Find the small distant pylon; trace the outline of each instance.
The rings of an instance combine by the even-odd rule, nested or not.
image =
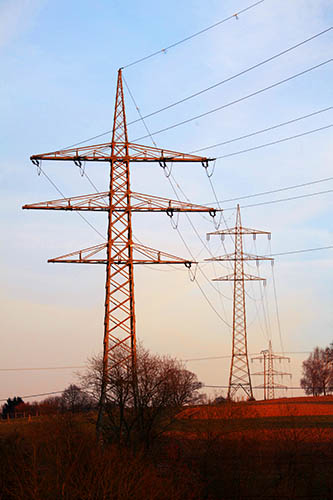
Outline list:
[[[233,306],[233,330],[232,355],[228,391],[228,399],[232,399],[235,395],[238,389],[242,389],[246,394],[248,398],[253,399],[253,392],[249,367],[247,344],[246,310],[245,305],[245,281],[256,281],[260,280],[267,281],[263,278],[244,273],[244,261],[256,261],[257,263],[261,260],[274,260],[269,257],[248,254],[243,251],[243,235],[253,235],[254,241],[257,234],[266,234],[270,240],[272,234],[269,232],[246,228],[242,227],[241,221],[240,206],[237,204],[236,227],[217,231],[207,234],[208,240],[211,235],[220,235],[223,241],[226,235],[234,235],[234,252],[230,254],[226,254],[222,256],[206,259],[209,261],[234,261],[234,270],[232,274],[213,279],[213,281],[234,281]]]
[[[274,361],[280,361],[286,359],[290,364],[290,358],[288,357],[277,355],[273,353],[271,340],[270,339],[268,349],[262,350],[260,355],[256,357],[251,358],[251,361],[258,360],[263,361],[263,371],[252,374],[255,375],[260,375],[264,377],[264,381],[263,386],[258,387],[263,388],[264,392],[264,400],[269,400],[275,398],[275,389],[278,388],[283,389],[287,389],[288,387],[284,385],[278,384],[275,382],[274,377],[279,376],[287,376],[291,377],[291,374],[286,372],[281,372],[274,370]]]

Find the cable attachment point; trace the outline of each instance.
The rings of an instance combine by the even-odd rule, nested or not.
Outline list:
[[[201,162],[203,167],[205,170],[207,177],[210,178],[213,176],[215,170],[216,160],[214,160],[214,163],[212,168],[210,172],[208,170],[209,167],[208,160],[204,160]]]
[[[82,178],[85,174],[85,169],[86,161],[82,162],[82,161],[79,157],[75,159],[74,158],[74,163],[80,170],[80,174]]]
[[[217,221],[216,217],[215,219],[217,210],[213,209],[215,210],[210,210],[209,214],[213,219],[213,223],[216,230],[217,231],[219,230],[221,225],[223,214],[222,209],[220,212],[220,216]]]
[[[198,265],[196,262],[194,269],[194,271],[191,271],[190,266],[188,269],[190,281],[193,282],[195,281],[197,272]]]
[[[174,213],[174,209],[170,206],[169,207],[166,211],[166,213],[170,218],[173,217]]]
[[[161,168],[163,168],[164,173],[167,179],[168,178],[170,177],[172,172],[173,162],[171,162],[169,169],[166,162],[163,158],[162,160],[159,160],[159,164]]]
[[[190,269],[192,265],[192,263],[190,261],[186,261],[184,264],[187,269]]]
[[[39,177],[41,173],[41,160],[35,159],[31,159],[32,163],[37,167],[37,173]]]
[[[173,229],[177,229],[178,228],[179,218],[179,211],[177,214],[176,220],[173,219],[174,213],[174,209],[170,206],[166,211],[166,213],[170,218],[171,225]]]

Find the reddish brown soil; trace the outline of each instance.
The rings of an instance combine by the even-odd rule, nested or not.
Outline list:
[[[284,398],[266,401],[243,402],[237,403],[226,403],[216,406],[205,406],[188,408],[179,413],[177,418],[181,420],[186,419],[224,419],[247,418],[282,417],[305,416],[333,416],[333,396],[322,396],[318,397],[310,397]]]

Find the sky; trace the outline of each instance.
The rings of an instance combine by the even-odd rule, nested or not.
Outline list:
[[[0,399],[62,390],[77,378],[78,369],[7,371],[22,368],[81,366],[102,350],[105,269],[100,266],[77,266],[65,264],[47,264],[47,259],[103,242],[102,238],[75,213],[21,210],[22,205],[61,197],[52,184],[29,161],[30,155],[63,148],[111,129],[117,70],[240,11],[255,2],[245,0],[164,2],[105,0],[94,1],[0,0],[0,112],[1,142],[0,175],[1,203],[1,306]],[[333,8],[331,0],[266,0],[255,7],[195,37],[142,62],[123,69],[123,76],[136,104],[125,89],[127,122],[138,119],[137,106],[143,116],[220,82],[332,26]],[[215,230],[210,217],[193,214],[188,219],[182,213],[177,225],[193,256],[201,262],[192,283],[186,269],[163,266],[135,268],[137,329],[139,341],[152,351],[184,359],[225,356],[221,359],[185,362],[204,384],[226,386],[229,380],[232,330],[232,284],[211,282],[212,278],[230,273],[230,266],[202,262],[211,256],[225,252],[218,237],[206,243],[206,233]],[[260,263],[259,274],[267,279],[266,289],[256,283],[247,286],[248,353],[265,350],[271,338],[274,352],[309,352],[317,345],[324,347],[333,341],[332,289],[333,251],[329,250],[278,256],[274,264],[276,303],[271,263]],[[255,132],[332,106],[332,62],[243,101],[153,136],[158,147],[188,152]],[[236,202],[226,200],[332,177],[332,127],[291,140],[217,160],[211,181],[229,227],[234,224]],[[271,245],[264,235],[254,241],[244,236],[245,251],[263,255],[332,245],[332,192],[253,207],[246,205],[332,190],[332,179],[288,191],[240,200],[243,226],[272,232]],[[258,68],[145,120],[151,133],[239,99],[332,58],[333,29]],[[133,234],[145,244],[187,259],[191,256],[165,214],[136,214],[133,218]],[[297,122],[199,153],[215,158],[333,124],[332,109]],[[172,173],[180,199],[206,204],[217,202],[203,167],[194,163],[173,166]],[[91,185],[71,162],[43,162],[43,169],[65,196],[93,193]],[[170,183],[158,165],[133,164],[130,171],[133,191],[175,199]],[[87,163],[86,172],[100,191],[108,190],[108,164]],[[275,367],[293,374],[292,385],[299,385],[301,364],[308,354],[293,354],[290,363]],[[87,214],[88,221],[100,232],[106,234],[106,214]],[[141,121],[128,127],[129,138],[133,142],[147,133]],[[260,364],[251,363],[251,371],[260,371]],[[95,141],[109,142],[110,133]],[[137,142],[152,146],[150,137]],[[232,241],[225,241],[227,250],[232,252]],[[253,378],[254,385],[261,385],[260,377]],[[256,265],[247,271],[257,273]]]

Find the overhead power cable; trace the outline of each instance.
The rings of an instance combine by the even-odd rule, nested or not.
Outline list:
[[[275,276],[274,269],[274,265],[271,266],[272,277],[274,296],[275,308],[277,324],[279,336],[280,343],[283,354],[284,352],[284,347],[282,337],[281,321],[280,318],[279,308],[277,296],[277,290]],[[271,242],[269,239],[269,249],[271,255],[271,249]],[[273,260],[271,264],[274,264]]]
[[[36,397],[47,396],[49,395],[60,394],[64,391],[62,390],[60,391],[56,391],[44,393],[38,394],[29,395],[19,396],[23,399],[26,399]],[[4,399],[0,399],[0,402],[6,402],[8,398]]]
[[[38,167],[40,171],[50,183],[54,188],[62,197],[67,199],[67,198],[64,194],[58,187],[55,183],[46,173],[40,166]],[[77,215],[79,215],[84,222],[85,222],[100,236],[105,240],[105,235],[104,235],[97,230],[95,226],[88,221],[80,212],[76,211]],[[95,190],[97,193],[99,192],[96,186],[91,182],[90,182],[93,186]],[[134,239],[141,244],[143,243],[137,238],[138,237],[133,236]],[[146,267],[155,271],[158,271],[156,270],[158,269],[152,268],[153,267],[147,265]],[[178,270],[178,269],[171,265],[171,264],[167,267],[172,268]],[[84,176],[87,177],[87,175],[84,171]],[[161,272],[163,270],[158,270],[159,271]]]
[[[203,29],[167,46],[148,55],[138,59],[124,66],[123,65],[123,69],[128,68],[134,65],[138,64],[151,58],[159,54],[166,53],[166,51],[177,46],[198,36],[226,22],[232,19],[237,19],[240,15],[264,2],[266,0],[260,0],[253,4],[252,4],[245,8]]]
[[[319,195],[326,194],[333,192],[333,190],[325,190],[327,191],[323,191],[306,194],[292,197],[274,200],[262,202],[259,203],[240,206],[240,208],[247,208],[260,206],[277,203],[299,199],[315,196]],[[234,206],[229,208],[225,208],[224,211],[234,210]]]
[[[264,255],[264,257],[268,257],[281,256],[293,254],[303,253],[317,251],[325,250],[329,249],[333,249],[333,245],[329,246],[319,247],[314,248],[297,250],[271,254],[271,253]],[[204,261],[202,263],[208,264],[210,262]]]
[[[156,146],[154,139],[150,133],[150,131],[142,115],[134,97],[125,79],[124,81],[127,89],[129,93],[134,105],[147,132],[154,146]],[[231,329],[231,326],[219,313],[210,300],[199,283],[197,279],[193,279],[207,302],[211,308],[223,323]],[[177,225],[176,224],[175,228],[185,247],[191,256],[194,261],[196,260],[193,255],[191,251]],[[222,296],[221,292],[217,289],[215,287],[206,275],[199,265],[198,268],[201,273],[212,288],[219,293],[219,296],[222,302]],[[206,248],[209,250],[199,234],[196,229],[187,213],[185,211],[185,215],[195,233]],[[170,175],[167,176],[167,179],[178,201],[180,201],[177,191],[171,180],[170,176],[174,179],[170,170]],[[187,200],[189,201],[185,194],[181,191]],[[175,181],[176,185],[180,188],[177,182]]]
[[[54,182],[42,168],[39,164],[39,167],[38,167],[40,171],[55,189],[63,198],[67,198]],[[105,236],[92,225],[80,212],[76,211],[77,215],[81,217],[81,219],[85,221],[97,234],[105,240]]]
[[[75,369],[82,369],[87,367],[84,365],[79,365],[77,366],[67,366],[47,367],[33,367],[13,368],[0,368],[0,372],[23,371],[45,371],[54,370]]]
[[[250,98],[258,95],[266,91],[276,87],[282,84],[304,75],[312,71],[332,62],[333,58],[332,58],[325,61],[284,79],[249,94],[213,109],[190,118],[176,123],[164,128],[151,133],[151,135],[157,135],[164,132],[175,128],[206,116],[226,108],[244,101]],[[134,143],[148,137],[150,136],[147,135],[134,139]],[[142,117],[145,119],[150,115],[147,115]]]
[[[333,109],[333,105],[320,110],[287,121],[247,134],[234,138],[212,145],[195,150],[188,152],[191,154],[200,152],[204,150],[211,149],[216,147],[225,145],[241,140],[258,135],[262,133],[267,132],[298,121],[326,112]]]
[[[298,138],[314,133],[325,130],[331,128],[333,124],[328,124],[330,125],[325,126],[298,134],[291,136],[267,143],[256,146],[242,150],[223,155],[215,157],[217,158],[215,159],[223,159],[242,154],[274,145],[281,143]]]
[[[329,177],[327,178],[319,179],[314,181],[310,181],[305,183],[294,185],[263,192],[253,194],[249,195],[246,195],[234,198],[226,199],[218,202],[220,203],[224,203],[236,201],[249,198],[261,196],[275,193],[292,189],[303,187],[333,180],[333,177]],[[205,205],[209,206],[217,203],[215,202],[211,202],[213,203],[208,203]]]
[[[269,254],[270,257],[276,256],[280,256],[294,254],[310,252],[317,251],[325,250],[329,249],[333,249],[333,245],[329,246],[321,247],[319,247],[307,249],[304,249],[292,251],[283,252],[279,253]]]
[[[184,98],[159,109],[148,114],[142,117],[140,113],[140,118],[127,123],[129,125],[136,123],[143,118],[148,118],[178,105],[202,94],[226,83],[263,65],[295,49],[313,40],[318,37],[327,33],[333,29],[332,26],[326,29],[274,55],[240,72],[210,86],[188,96]],[[111,133],[111,130],[109,130],[96,135],[76,143],[75,143],[60,149],[65,149],[77,146],[101,137],[102,137]]]
[[[187,101],[220,86],[249,72],[293,50],[327,33],[333,29],[331,26],[329,28],[310,37],[274,55],[255,64],[227,78],[212,85],[190,95],[166,106],[150,113],[144,116],[145,119],[153,116],[174,107]],[[129,121],[129,125],[133,124],[139,121],[139,118],[130,122]]]
[[[304,388],[300,386],[283,386],[285,387],[274,386],[274,390],[283,390],[289,389],[291,390],[296,389],[303,390],[304,392]],[[212,388],[229,388],[229,386],[223,385],[209,385],[203,384],[202,388],[203,387]],[[263,389],[263,388],[262,384],[261,386],[252,386],[253,389]],[[312,388],[316,389],[314,388],[322,389],[322,386],[319,386],[315,387]],[[265,400],[265,404],[269,404],[270,400]]]
[[[200,361],[205,361],[223,359],[229,359],[233,356],[231,355],[224,355],[220,356],[210,356],[206,357],[194,358],[184,359],[183,361],[185,362]],[[312,351],[290,351],[288,352],[284,352],[284,354],[311,354]],[[259,355],[260,353],[258,352],[254,353],[248,354],[249,357]],[[274,354],[282,354],[282,352],[277,352]]]

